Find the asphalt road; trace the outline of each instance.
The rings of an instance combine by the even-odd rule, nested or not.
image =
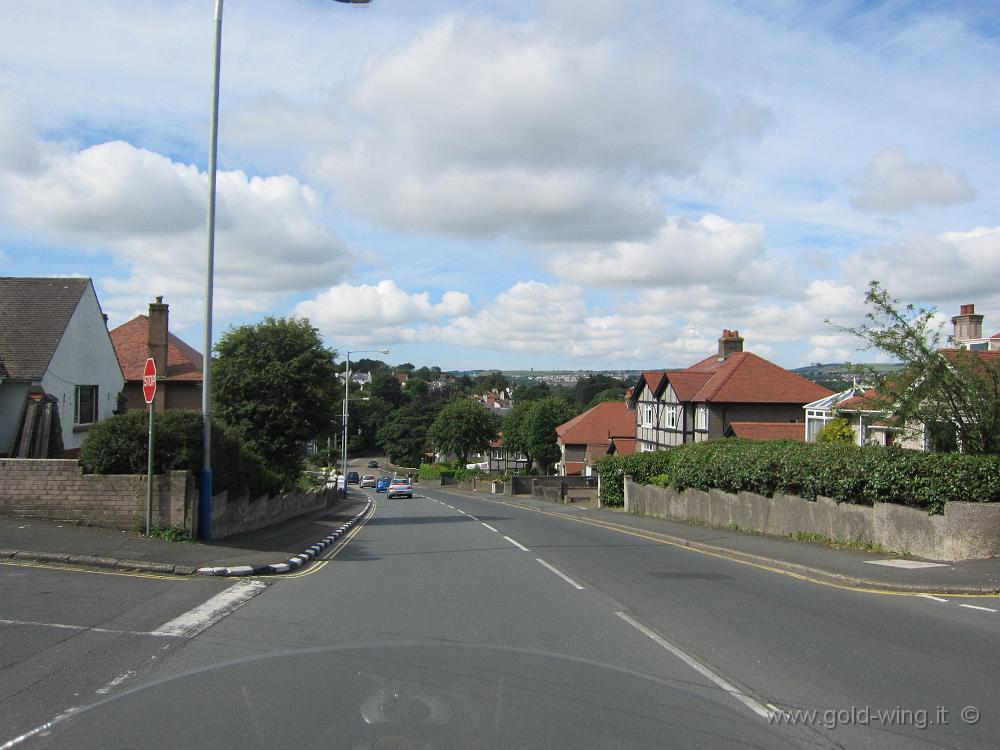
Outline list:
[[[58,732],[31,737],[23,745],[88,746],[114,736],[121,747],[129,743],[192,746],[270,746],[337,738],[330,746],[365,747],[571,746],[576,747],[996,747],[1000,742],[997,713],[1000,615],[962,605],[996,607],[996,601],[882,595],[827,587],[574,519],[572,509],[549,505],[541,513],[485,498],[430,490],[412,500],[379,498],[375,515],[325,561],[251,591],[252,581],[181,582],[2,567],[1,616],[26,624],[0,624],[2,741],[97,697],[114,698]],[[247,600],[214,624],[183,613],[237,585]],[[102,631],[59,631],[40,622],[101,626]],[[177,633],[152,635],[181,615]]]

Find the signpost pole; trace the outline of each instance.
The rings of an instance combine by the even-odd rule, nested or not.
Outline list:
[[[148,471],[147,486],[146,509],[146,537],[150,538],[152,511],[152,492],[153,470],[154,440],[154,405],[150,401],[149,408],[149,424],[148,447]]]
[[[145,401],[149,407],[148,464],[145,535],[148,539],[151,533],[152,503],[153,460],[154,452],[154,403],[157,387],[157,374],[155,360],[150,357],[145,363],[143,378],[143,393]]]

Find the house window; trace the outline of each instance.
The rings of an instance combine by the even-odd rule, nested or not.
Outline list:
[[[677,423],[677,406],[668,406],[665,411],[665,426],[669,429],[676,429]]]
[[[647,428],[653,427],[654,421],[654,408],[652,404],[648,404],[644,406],[643,419],[643,426]]]
[[[80,425],[93,423],[97,421],[98,385],[78,385],[75,389],[75,401],[74,424]]]
[[[708,430],[708,407],[704,405],[700,405],[696,407],[695,418],[695,429],[700,430]]]

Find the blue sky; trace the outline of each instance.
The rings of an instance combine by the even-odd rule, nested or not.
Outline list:
[[[390,347],[389,361],[456,368],[641,368],[685,365],[713,351],[722,328],[739,328],[749,349],[785,365],[876,358],[828,323],[860,321],[867,281],[878,278],[897,298],[938,307],[944,321],[967,302],[986,315],[987,334],[1000,330],[1000,132],[1000,12],[992,2],[699,2],[548,0],[378,0],[363,9],[321,0],[228,0],[225,11],[221,105],[215,332],[268,315],[307,315],[336,350]],[[0,45],[0,275],[82,275],[92,277],[114,326],[143,311],[156,294],[170,303],[173,330],[201,348],[213,0],[98,0],[75,4],[41,0],[5,0]]]

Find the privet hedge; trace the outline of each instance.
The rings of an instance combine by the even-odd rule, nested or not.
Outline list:
[[[903,449],[831,444],[808,444],[791,441],[766,442],[736,439],[684,445],[666,452],[606,457],[597,463],[602,485],[602,502],[615,505],[623,502],[622,477],[630,473],[637,482],[646,483],[656,474],[666,474],[673,489],[720,489],[731,492],[748,491],[767,496],[779,493],[813,499],[821,494],[840,502],[861,504],[894,503],[924,509],[931,513],[942,513],[948,500],[1000,502],[1000,457],[913,451]]]
[[[81,446],[79,458],[86,471],[101,474],[143,474],[147,472],[148,440],[148,411],[136,410],[98,422],[91,426]],[[226,490],[237,496],[247,493],[254,497],[278,492],[281,488],[281,479],[264,466],[260,458],[245,449],[233,430],[220,421],[213,419],[212,434],[213,494]],[[200,481],[203,432],[201,413],[186,411],[168,411],[157,415],[154,422],[154,473],[160,473],[173,469],[190,470],[196,481]]]

